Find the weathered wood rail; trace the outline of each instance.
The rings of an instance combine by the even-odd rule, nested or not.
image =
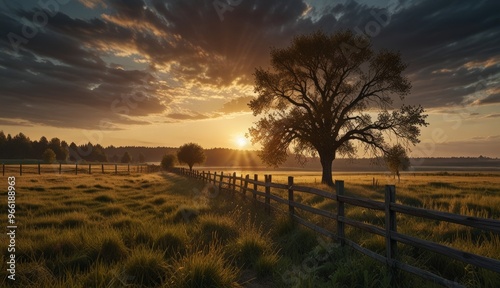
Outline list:
[[[9,175],[37,174],[39,175],[44,174],[91,174],[95,173],[108,174],[119,174],[142,173],[151,173],[160,171],[160,166],[156,165],[140,164],[126,164],[104,163],[87,163],[83,164],[73,163],[70,164],[66,163],[60,163],[52,164],[44,163],[26,164],[22,163],[14,164],[5,164],[1,163],[2,176]]]
[[[318,189],[294,184],[294,178],[290,176],[287,184],[273,183],[271,175],[265,175],[264,182],[259,181],[257,173],[251,180],[249,175],[237,177],[236,173],[229,174],[191,170],[177,167],[174,171],[179,174],[195,178],[211,184],[220,189],[234,194],[239,193],[246,197],[248,193],[252,194],[252,199],[265,205],[265,210],[268,214],[272,209],[280,209],[270,204],[271,200],[288,206],[288,214],[297,222],[321,234],[331,238],[387,265],[393,270],[398,269],[406,271],[438,284],[448,287],[464,287],[458,283],[417,267],[412,266],[403,262],[398,259],[397,242],[402,243],[443,255],[476,266],[500,273],[500,260],[486,257],[470,253],[430,241],[417,238],[403,234],[397,232],[396,213],[434,220],[463,225],[500,234],[500,221],[498,220],[467,216],[432,210],[396,204],[396,189],[394,185],[386,185],[384,202],[375,201],[371,199],[344,195],[344,181],[335,181],[335,194]],[[385,256],[363,247],[349,239],[345,235],[345,224],[386,238]],[[345,204],[385,212],[384,228],[347,218],[345,214]],[[295,192],[307,193],[320,196],[337,202],[337,211],[327,211],[313,207],[294,201]],[[336,221],[337,229],[336,233],[300,217],[296,212],[296,208]],[[271,188],[286,190],[288,194],[288,199],[272,194]],[[264,199],[259,201],[258,196]]]

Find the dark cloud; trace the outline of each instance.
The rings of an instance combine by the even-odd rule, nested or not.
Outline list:
[[[283,45],[283,40],[288,40],[293,33],[292,28],[297,25],[297,20],[307,7],[301,0],[294,0],[285,2],[261,0],[251,1],[243,1],[231,11],[225,11],[223,22],[219,17],[212,2],[203,0],[191,1],[171,1],[167,3],[157,0],[152,3],[157,12],[168,24],[170,32],[179,36],[190,45],[184,45],[197,53],[189,53],[177,58],[180,64],[176,71],[184,76],[186,80],[194,79],[200,82],[221,85],[231,84],[238,77],[242,79],[243,83],[252,83],[251,74],[256,66],[267,65],[270,46]],[[182,69],[188,67],[192,69]]]
[[[476,104],[480,104],[478,105],[485,104],[496,104],[500,103],[500,93],[496,93],[498,94],[493,94],[489,95],[486,97],[482,99],[477,100],[475,103]]]
[[[147,124],[147,121],[133,120],[126,116],[145,116],[163,111],[169,99],[156,97],[156,92],[161,86],[151,71],[139,70],[125,70],[106,64],[98,50],[86,47],[85,42],[75,38],[72,33],[61,33],[48,27],[44,32],[40,30],[36,36],[28,40],[16,54],[5,36],[1,38],[3,48],[0,52],[0,78],[2,82],[2,105],[1,109],[3,117],[15,118],[20,117],[30,122],[58,127],[73,127],[89,129],[101,129],[103,120],[113,123],[109,128],[130,124]],[[1,21],[3,35],[17,31],[22,35],[22,24],[5,14]],[[69,17],[59,12],[58,17],[53,18],[54,23],[71,22]],[[20,16],[30,19],[32,12],[20,11]],[[103,23],[97,21],[98,26]]]
[[[404,59],[409,63],[408,72],[411,76],[413,84],[413,92],[409,99],[413,103],[418,103],[428,107],[440,107],[450,105],[457,105],[463,103],[466,96],[487,88],[491,88],[492,83],[482,83],[483,79],[500,73],[498,53],[500,49],[500,32],[497,12],[500,8],[500,1],[477,1],[458,4],[453,2],[427,0],[419,2],[391,16],[391,20],[389,24],[381,29],[379,34],[373,38],[376,47],[389,47],[401,51]],[[483,64],[491,60],[496,64],[489,66]],[[474,67],[470,62],[483,63]]]

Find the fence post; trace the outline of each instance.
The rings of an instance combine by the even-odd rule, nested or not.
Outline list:
[[[342,180],[335,180],[335,184],[337,199],[337,240],[340,244],[342,247],[345,243],[345,240],[344,242],[345,236],[344,223],[342,218],[343,218],[345,214],[344,211],[344,202],[340,200],[338,196],[340,196],[344,195],[344,181]]]
[[[22,163],[20,163],[20,176],[22,176]]]
[[[244,184],[243,195],[246,196],[246,194],[248,187],[249,174],[246,174]]]
[[[60,164],[59,162],[59,174],[61,174],[62,166],[61,162]]]
[[[117,164],[115,164],[115,174],[117,174]]]
[[[288,179],[288,195],[289,207],[289,211],[290,215],[294,216],[294,207],[292,203],[293,202],[294,202],[293,186],[294,182],[294,178],[293,176],[289,176]]]
[[[243,188],[244,183],[243,185],[244,179],[243,181],[244,177],[243,179],[243,174],[240,174],[240,193],[243,194],[243,189],[244,187]]]
[[[268,215],[269,213],[270,215],[270,191],[271,189],[270,184],[272,181],[272,175],[266,175],[265,178],[266,178],[265,181],[266,182],[265,191],[266,196],[265,199],[265,205],[266,203],[265,209]]]
[[[102,175],[103,173],[104,175],[104,164],[101,164]]]
[[[219,185],[219,191],[223,191],[220,189],[222,189],[223,177],[223,171],[221,171]]]
[[[257,193],[256,192],[258,188],[258,187],[257,183],[254,183],[253,186],[253,191],[254,189],[253,196],[254,201],[256,201],[257,197]],[[258,180],[258,174],[254,174],[254,181],[257,182]]]
[[[233,172],[233,190],[232,188],[233,195],[236,191],[236,172]]]
[[[128,174],[130,174],[130,164],[128,164],[127,169]]]
[[[392,231],[397,232],[396,225],[396,215],[395,211],[391,210],[391,204],[395,203],[395,185],[386,185],[385,194],[385,219],[386,241],[386,257],[389,265],[393,268],[393,259],[395,259],[397,251],[397,241],[392,240],[391,233]]]
[[[91,164],[89,164],[89,174],[91,174]]]
[[[41,173],[41,169],[39,161],[38,163],[38,175],[42,174]]]
[[[78,175],[78,165],[79,164],[75,163],[75,175]]]
[[[2,163],[2,175],[5,176],[5,165],[6,164]]]

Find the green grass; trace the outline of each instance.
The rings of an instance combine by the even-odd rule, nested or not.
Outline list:
[[[257,213],[252,207],[245,208],[224,195],[212,199],[196,197],[193,191],[202,191],[205,184],[171,174],[157,174],[141,175],[110,175],[106,177],[89,174],[53,176],[28,175],[16,178],[16,220],[19,228],[16,235],[17,287],[200,287],[196,285],[216,285],[212,287],[238,287],[243,266],[230,251],[244,237],[264,237]],[[256,270],[268,270],[276,265],[278,256],[270,238],[257,238],[264,247],[262,256],[272,255],[271,259],[252,259],[249,268]],[[0,287],[8,285],[6,266],[7,252],[6,241],[0,241],[2,264]],[[261,272],[256,280],[270,278],[268,274]],[[6,220],[6,210],[2,209],[0,215]],[[64,186],[54,186],[53,182],[62,182]],[[256,222],[245,221],[249,216]]]
[[[346,195],[364,197],[384,202],[384,184],[396,185],[396,203],[457,214],[486,218],[500,219],[500,178],[498,173],[413,173],[403,175],[400,183],[384,174],[363,175],[359,174],[335,174],[334,179],[344,180]],[[449,223],[424,219],[398,214],[398,232],[494,259],[500,259],[500,246],[498,234]],[[441,255],[399,243],[398,252],[400,259],[407,263],[437,274],[448,279],[457,281],[469,287],[500,287],[500,274],[477,268]],[[385,240],[381,237],[346,226],[346,236],[364,247],[384,255],[385,251]],[[384,228],[384,213],[364,208],[346,205],[345,209],[346,217]],[[303,203],[307,203],[321,209],[336,211],[336,203],[329,200],[321,200],[316,196],[297,192],[294,198]],[[341,280],[347,275],[345,270],[335,277],[335,287],[342,287],[342,283],[356,283],[352,279],[363,279],[366,268],[359,267],[369,260],[364,259],[348,269],[354,275],[350,280]],[[332,231],[336,231],[335,222],[301,211],[301,215],[314,223],[318,223]],[[312,186],[329,191],[320,185],[312,183],[317,176],[298,176],[301,182],[297,185]],[[309,284],[301,283],[302,286],[316,287],[326,279],[312,277]],[[402,283],[421,281],[421,279],[402,273]],[[287,183],[286,176],[273,176],[273,182]],[[286,198],[288,192],[277,190],[273,192]],[[285,222],[275,228],[279,229],[290,229]],[[379,187],[372,187],[373,177],[379,181]],[[380,285],[387,282],[383,279],[377,279]],[[369,287],[365,284],[354,284],[354,286]],[[432,284],[423,282],[422,287]]]
[[[388,287],[391,280],[385,266],[355,251],[341,247],[294,223],[287,217],[275,212],[268,216],[262,207],[240,197],[233,197],[224,192],[206,197],[209,187],[200,182],[171,174],[152,174],[110,175],[28,175],[16,177],[16,219],[18,226],[16,238],[17,287],[245,287],[250,284],[259,287]],[[500,219],[500,177],[492,174],[403,174],[401,183],[397,184],[397,203],[472,216]],[[500,260],[500,236],[453,224],[422,220],[414,217],[398,215],[398,232]],[[500,287],[500,274],[476,268],[437,254],[400,244],[398,252],[401,260],[450,279],[454,279],[469,287]],[[344,173],[333,178],[345,180],[346,194],[384,201],[384,184],[395,184],[393,179],[380,174],[361,175]],[[363,246],[384,255],[385,245],[384,238],[347,227],[346,236]],[[346,205],[346,215],[350,218],[383,227],[384,219],[383,213],[362,208]],[[295,200],[317,208],[336,212],[336,202],[304,193],[296,193]],[[406,273],[399,273],[396,280],[400,287],[437,287],[431,283]],[[295,174],[295,184],[312,186],[335,193],[333,189],[317,183],[320,176]],[[335,221],[297,210],[302,217],[336,232]],[[0,286],[7,286],[8,282],[6,278],[7,242],[4,237],[0,244],[1,258]],[[273,182],[286,183],[289,172],[273,175]],[[273,193],[286,198],[287,190],[273,189]],[[382,186],[371,187],[374,176]],[[0,217],[6,220],[6,209],[0,209]]]
[[[207,287],[235,287],[238,279],[238,268],[234,266],[223,257],[223,252],[221,248],[221,243],[217,242],[212,242],[207,251],[200,250],[195,247],[193,251],[180,259],[175,261],[170,271],[171,277],[168,287],[184,288]]]
[[[134,249],[124,264],[124,271],[126,274],[128,279],[127,284],[133,284],[140,285],[143,287],[156,287],[160,285],[165,281],[167,274],[167,264],[161,255],[155,251],[146,248]]]

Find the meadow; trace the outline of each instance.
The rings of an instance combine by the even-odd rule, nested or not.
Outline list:
[[[168,173],[121,175],[103,174],[83,175],[25,175],[16,177],[16,219],[18,227],[16,237],[16,280],[13,286],[22,287],[298,287],[389,287],[390,280],[385,267],[367,257],[338,245],[290,222],[288,218],[277,213],[267,216],[262,207],[238,196],[233,197],[223,192],[217,193],[201,182]],[[421,173],[403,175],[401,183],[397,184],[397,202],[420,207],[480,217],[500,219],[500,179],[498,174],[476,174]],[[487,234],[457,225],[400,217],[397,223],[404,233],[435,241],[491,258],[500,259],[500,236]],[[500,287],[500,275],[401,245],[402,253],[408,262],[460,282],[469,287]],[[347,194],[363,196],[379,200],[383,198],[383,184],[395,182],[392,178],[382,174],[349,174],[335,174],[334,178],[344,180]],[[384,239],[348,228],[346,236],[375,251],[384,250]],[[355,207],[346,207],[346,216],[375,224],[384,223],[376,212]],[[434,287],[431,283],[414,276],[401,273],[397,278],[400,287]],[[320,197],[303,194],[296,199],[322,209],[335,209],[335,204]],[[6,277],[7,246],[8,238],[4,233],[0,240],[2,255],[1,286],[12,284]],[[296,182],[325,189],[330,189],[315,182],[317,175],[295,172]],[[273,171],[273,182],[284,182],[290,173]],[[319,223],[326,220],[304,213],[303,217],[309,217]],[[7,220],[6,209],[1,209],[0,217]],[[379,180],[379,187],[372,187],[374,177]],[[334,223],[322,223],[334,230]]]
[[[500,172],[421,172],[419,173],[404,173],[400,183],[388,173],[334,173],[334,179],[345,181],[345,195],[363,197],[384,202],[385,185],[396,185],[396,203],[416,207],[476,217],[500,220]],[[397,215],[398,232],[421,239],[431,241],[468,252],[495,259],[500,259],[500,234],[451,223],[424,219],[406,215]],[[404,262],[431,272],[469,287],[500,287],[500,274],[463,263],[441,255],[399,243],[398,256]],[[346,237],[367,248],[384,256],[385,250],[385,238],[347,226]],[[383,212],[376,211],[346,204],[345,211],[346,217],[384,228],[385,217]],[[317,183],[321,174],[293,172],[285,173],[277,172],[273,177],[273,182],[287,183],[288,175],[294,176],[294,183],[298,185],[310,186],[334,193],[332,188]],[[336,210],[336,202],[319,196],[296,192],[294,200],[322,210],[332,211]],[[334,221],[301,210],[300,216],[329,229],[336,232]],[[287,199],[287,191],[276,191],[272,193],[280,196]],[[385,283],[386,279],[382,279],[381,283]],[[281,207],[285,212],[287,207]]]

